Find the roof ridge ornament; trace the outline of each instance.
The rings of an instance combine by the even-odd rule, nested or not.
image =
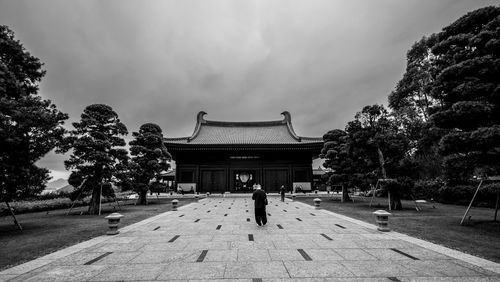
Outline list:
[[[293,138],[300,142],[301,142],[301,137],[298,136],[295,132],[292,125],[291,120],[291,116],[290,112],[286,111],[284,111],[280,114],[284,116],[283,124],[284,123],[286,123],[289,133],[293,136]]]
[[[291,124],[291,115],[288,111],[284,111],[280,114],[284,116],[284,120],[283,121]]]
[[[198,111],[197,118],[197,123],[203,123],[207,121],[204,118],[205,114],[206,115],[208,114],[204,111],[200,111],[199,113]]]
[[[190,143],[198,134],[201,128],[201,124],[203,123],[207,123],[207,122],[204,118],[205,114],[206,115],[208,114],[204,111],[200,111],[197,115],[197,120],[195,129],[192,136],[190,137],[188,137],[187,142]]]

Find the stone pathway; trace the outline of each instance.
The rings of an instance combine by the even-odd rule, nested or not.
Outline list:
[[[227,198],[209,198],[151,218],[123,228],[119,235],[98,237],[27,263],[0,272],[0,281],[224,281],[450,281],[500,281],[500,265],[495,263],[394,232],[383,233],[376,230],[376,226],[323,210],[317,210],[310,206],[297,202],[287,201],[283,203],[277,198],[270,198],[268,209],[268,225],[260,227],[255,224],[253,213],[253,200],[249,197]]]

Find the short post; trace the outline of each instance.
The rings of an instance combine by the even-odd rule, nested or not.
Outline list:
[[[320,209],[321,200],[320,198],[316,198],[312,201],[314,201],[315,209]]]
[[[173,211],[177,211],[178,204],[178,200],[176,199],[175,199],[171,201],[172,205],[172,209]]]
[[[196,202],[198,202],[199,198],[199,196],[200,195],[196,194],[194,196]]]
[[[207,199],[209,197],[210,193],[211,192],[207,192],[206,195]]]
[[[385,232],[390,231],[390,228],[388,226],[389,216],[392,214],[384,210],[378,210],[372,213],[376,216],[376,221],[378,225],[378,226],[377,230]]]
[[[296,198],[296,194],[292,194],[292,199],[294,202]]]
[[[124,216],[118,213],[113,213],[104,218],[107,219],[108,219],[108,225],[109,229],[106,234],[109,235],[115,235],[119,233],[118,226],[121,218],[124,217]]]

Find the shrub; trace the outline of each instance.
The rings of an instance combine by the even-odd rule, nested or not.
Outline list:
[[[66,197],[58,197],[58,198],[38,200],[31,200],[15,201],[10,203],[10,206],[15,210],[13,211],[17,214],[45,211],[70,208],[73,203],[71,200]],[[0,203],[0,216],[4,216],[11,215],[5,203]],[[75,207],[88,205],[90,197],[86,197],[86,198],[75,202]],[[114,201],[114,198],[103,198],[102,203]]]
[[[437,198],[439,194],[439,189],[445,186],[445,182],[441,179],[439,178],[435,178],[437,179],[424,180],[420,180],[416,181],[412,193],[413,191],[413,197],[416,199],[437,199]]]
[[[437,199],[439,202],[449,204],[468,205],[472,199],[473,196],[477,188],[477,185],[458,185],[456,186],[445,186],[439,189]],[[497,192],[500,188],[500,184],[486,184],[481,187],[478,193],[474,202],[474,206],[478,206],[485,207],[494,208],[495,206],[497,196]]]

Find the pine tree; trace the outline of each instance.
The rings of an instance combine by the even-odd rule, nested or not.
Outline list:
[[[63,151],[73,150],[69,160],[65,161],[65,165],[68,170],[73,169],[68,181],[72,186],[81,188],[75,190],[71,196],[73,199],[91,194],[91,200],[88,211],[90,215],[99,213],[99,206],[101,195],[106,196],[114,196],[114,191],[109,183],[119,181],[115,176],[119,167],[124,167],[128,159],[128,154],[126,150],[118,147],[126,146],[125,140],[119,136],[127,135],[127,129],[110,106],[101,104],[94,104],[86,107],[82,113],[80,122],[73,123],[74,130],[70,132],[70,136],[66,138]]]
[[[133,136],[135,139],[130,142],[130,150],[132,157],[130,166],[132,175],[134,189],[139,195],[137,203],[143,205],[147,204],[147,191],[150,190],[155,183],[151,182],[155,180],[158,181],[160,173],[169,169],[170,165],[167,161],[171,160],[171,156],[167,150],[163,142],[163,136],[161,128],[157,125],[152,123],[146,123],[140,127],[139,132],[133,132]]]

